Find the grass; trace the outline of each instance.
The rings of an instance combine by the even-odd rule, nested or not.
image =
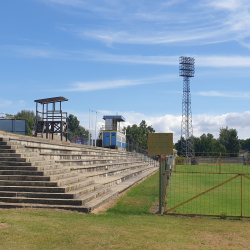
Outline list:
[[[204,194],[181,206],[169,212],[191,214],[223,215],[232,216],[250,216],[250,180],[243,176],[242,177],[237,174],[249,174],[250,166],[222,164],[221,168],[221,174],[219,174],[219,166],[215,165],[189,165],[177,166],[177,172],[173,172],[172,175],[167,193],[167,209],[170,209],[193,197],[221,183],[226,182],[226,183]],[[225,182],[228,180],[237,176],[239,176],[231,181]],[[242,212],[241,209],[241,190],[242,192]]]
[[[109,213],[124,214],[150,214],[150,207],[157,202],[159,194],[159,188],[158,184],[159,174],[154,174],[138,185],[134,186],[129,192],[128,191],[126,196],[122,196],[114,207],[110,208],[107,212]]]
[[[250,242],[250,221],[246,220],[222,220],[211,218],[198,218],[167,216],[154,215],[149,213],[149,206],[157,201],[158,189],[157,191],[158,176],[158,172],[141,183],[129,190],[126,196],[121,197],[117,205],[100,215],[87,214],[82,214],[75,212],[68,212],[24,209],[8,210],[0,210],[0,249],[10,250],[15,249],[30,249],[34,250],[47,249],[65,249],[69,250],[78,249],[170,249],[248,249]],[[142,208],[138,204],[138,200],[144,201],[149,205]]]

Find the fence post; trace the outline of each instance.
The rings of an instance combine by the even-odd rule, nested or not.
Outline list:
[[[159,155],[159,213],[161,214],[163,213],[164,203],[164,183],[165,179],[164,175],[165,171],[165,165],[163,160],[162,162],[161,155]]]
[[[243,180],[242,175],[241,173],[241,218],[243,215],[243,182],[242,184]]]
[[[221,173],[221,154],[220,152],[219,161],[219,173]]]

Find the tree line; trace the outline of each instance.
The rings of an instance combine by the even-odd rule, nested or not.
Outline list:
[[[193,137],[194,143],[194,149],[195,153],[208,152],[208,153],[213,152],[226,153],[235,154],[240,152],[238,151],[242,148],[241,143],[244,143],[245,140],[239,140],[238,138],[238,134],[236,129],[230,129],[228,127],[224,128],[220,128],[219,134],[219,138],[216,139],[211,133],[203,134],[199,137]],[[175,149],[176,148],[178,152],[181,152],[181,140],[182,138],[179,139],[175,145]],[[250,139],[246,139],[248,140],[250,141]],[[250,147],[250,142],[249,144]]]
[[[131,126],[124,127],[124,132],[126,129],[126,138],[127,144],[131,144],[135,145],[141,149],[143,150],[147,150],[148,148],[147,141],[148,143],[148,133],[154,133],[155,131],[152,126],[149,126],[147,125],[145,120],[142,120],[138,127],[135,123]]]

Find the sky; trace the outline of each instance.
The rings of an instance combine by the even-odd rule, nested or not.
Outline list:
[[[174,133],[174,143],[180,138],[181,130],[183,78],[179,76],[179,56],[195,57],[195,76],[190,80],[193,126],[193,136],[199,136],[204,133],[211,133],[217,138],[221,127],[237,128],[239,139],[250,138],[250,4],[249,0],[135,0],[12,0],[10,1],[0,1],[0,112],[14,114],[22,110],[35,110],[34,100],[59,96],[67,97],[68,101],[62,104],[62,110],[77,116],[82,126],[89,128],[89,110],[93,110],[94,124],[97,110],[98,128],[103,124],[102,116],[119,114],[126,118],[125,126],[137,124],[144,120],[158,132]]]

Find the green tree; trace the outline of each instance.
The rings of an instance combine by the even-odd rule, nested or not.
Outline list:
[[[240,141],[241,149],[244,150],[250,150],[250,138],[249,138],[245,140],[244,139],[238,140]]]
[[[83,127],[79,125],[81,124],[80,123],[76,116],[70,114],[68,120],[68,138],[70,139],[78,137],[83,137],[84,139],[88,139],[89,133],[90,132]]]
[[[80,123],[77,118],[77,117],[71,114],[70,114],[68,118],[68,129],[72,131],[74,131],[78,129],[80,124]]]
[[[19,112],[15,115],[14,116],[15,119],[22,119],[26,120],[26,135],[31,136],[32,136],[32,131],[34,128],[35,123],[36,119],[36,115],[35,115],[34,111],[28,110],[23,110]],[[39,120],[41,119],[39,116]]]
[[[228,127],[224,128],[220,128],[219,139],[218,138],[219,143],[221,143],[225,148],[227,153],[231,153],[232,157],[234,153],[239,153],[240,147],[240,143],[238,139],[237,130],[235,129],[228,129]]]
[[[219,139],[217,139],[214,144],[214,152],[222,153],[226,153],[227,151],[225,146],[221,143]]]
[[[181,143],[182,139],[185,143],[185,140],[182,136],[175,144],[175,146],[174,144],[176,151],[177,149],[177,154],[180,155],[181,155],[182,150],[181,145]]]
[[[194,138],[194,142],[195,152],[198,153],[204,152],[209,153],[214,151],[214,147],[215,145],[216,139],[214,139],[213,135],[209,133],[207,134],[203,133],[199,138],[197,137]]]
[[[127,143],[131,143],[138,146],[140,148],[144,150],[145,150],[149,147],[147,146],[148,138],[148,133],[154,133],[155,131],[152,126],[147,126],[146,121],[144,120],[141,122],[138,127],[135,123],[134,125],[125,127],[124,130],[126,130],[126,133]]]

